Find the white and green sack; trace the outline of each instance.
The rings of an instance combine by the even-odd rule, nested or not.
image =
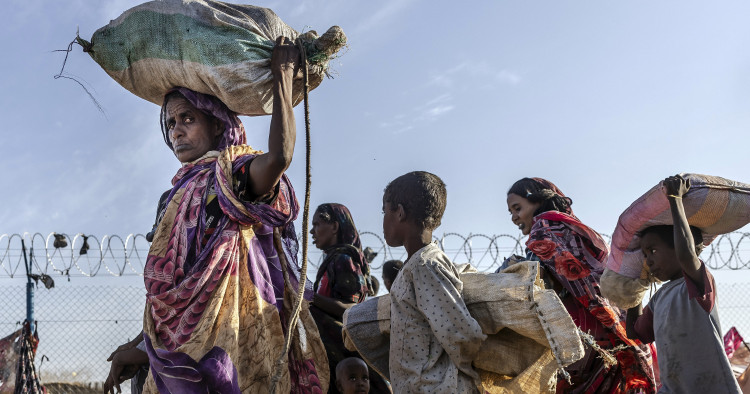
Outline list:
[[[346,42],[346,38],[339,26],[333,26],[320,38],[313,30],[300,35],[286,24],[270,9],[247,5],[230,4],[211,0],[156,0],[134,7],[95,32],[90,41],[77,39],[87,53],[117,82],[136,95],[158,105],[162,104],[165,93],[171,88],[180,86],[218,97],[232,110],[240,114],[249,116],[270,114],[272,110],[272,75],[270,69],[271,54],[277,37],[284,36],[294,41],[300,36],[307,55],[310,91],[318,86],[326,73],[328,62]],[[295,79],[293,101],[296,106],[303,98],[303,82]]]

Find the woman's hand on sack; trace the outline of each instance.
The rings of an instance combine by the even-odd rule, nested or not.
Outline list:
[[[276,40],[276,45],[274,46],[271,58],[271,70],[274,78],[286,77],[293,78],[299,69],[300,63],[300,52],[297,46],[288,38],[280,35]]]
[[[668,198],[680,198],[687,193],[690,188],[690,183],[689,179],[683,178],[680,174],[668,177],[663,181],[663,190]]]

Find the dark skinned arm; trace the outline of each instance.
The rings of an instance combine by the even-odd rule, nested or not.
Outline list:
[[[109,374],[105,382],[103,392],[106,394],[121,392],[120,384],[129,379],[133,378],[141,365],[148,364],[148,356],[146,352],[142,351],[135,347],[131,347],[124,350],[117,351],[110,356],[112,361]]]
[[[665,178],[663,183],[665,192],[669,201],[671,211],[674,224],[674,243],[676,256],[681,268],[692,281],[702,289],[703,287],[703,276],[700,271],[702,263],[695,252],[695,243],[686,217],[682,200],[682,196],[690,189],[690,182],[679,175]]]
[[[320,309],[333,316],[338,318],[342,320],[344,312],[357,303],[345,303],[339,300],[325,296],[315,293],[313,299],[312,304]]]
[[[256,196],[263,196],[270,192],[276,185],[291,163],[296,139],[296,129],[292,98],[292,86],[295,72],[299,65],[300,54],[296,46],[287,37],[278,37],[271,57],[271,69],[273,77],[273,105],[268,144],[268,152],[258,156],[250,163],[251,193]]]
[[[637,334],[635,328],[635,323],[638,318],[642,315],[643,309],[642,305],[640,304],[627,310],[626,321],[626,334],[628,338],[633,340],[640,339]]]

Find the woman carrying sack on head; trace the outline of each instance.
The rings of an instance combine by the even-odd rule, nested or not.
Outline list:
[[[144,272],[147,293],[143,336],[115,352],[105,392],[113,390],[135,365],[147,360],[150,368],[143,392],[191,393],[195,392],[254,393],[269,392],[277,376],[276,392],[320,392],[328,387],[328,367],[324,349],[313,320],[304,302],[288,354],[277,364],[285,346],[285,330],[290,321],[300,273],[296,264],[297,242],[293,224],[299,209],[292,185],[284,173],[291,163],[296,135],[291,94],[294,73],[299,67],[299,51],[287,38],[278,37],[270,63],[273,76],[273,108],[269,136],[269,152],[263,153],[247,147],[245,131],[237,115],[215,97],[182,88],[174,88],[165,94],[161,120],[165,141],[182,165],[172,181],[173,187],[160,202],[157,224]]]

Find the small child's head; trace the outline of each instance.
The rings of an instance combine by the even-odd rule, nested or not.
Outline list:
[[[369,393],[370,384],[369,379],[369,372],[367,366],[364,361],[356,357],[349,357],[339,362],[336,366],[335,374],[336,382],[336,388],[343,394],[362,394]]]
[[[447,196],[445,184],[438,176],[424,171],[414,171],[401,176],[390,182],[384,191],[383,202],[383,210],[384,216],[383,223],[385,239],[389,246],[395,247],[402,246],[407,235],[411,233],[426,231],[430,232],[439,226],[445,209]]]
[[[674,241],[674,227],[671,225],[658,225],[649,227],[639,232],[640,240],[640,248],[646,260],[647,267],[653,276],[662,281],[672,280],[681,277],[682,269],[677,258]],[[695,254],[699,255],[703,247],[702,243],[703,239],[700,229],[690,226],[691,233],[695,244]]]
[[[390,260],[385,262],[382,268],[382,272],[383,282],[389,293],[391,288],[391,287],[403,265],[403,262],[399,260]]]
[[[377,296],[380,286],[379,280],[374,276],[370,276],[370,282],[371,285],[369,289],[369,296]]]

